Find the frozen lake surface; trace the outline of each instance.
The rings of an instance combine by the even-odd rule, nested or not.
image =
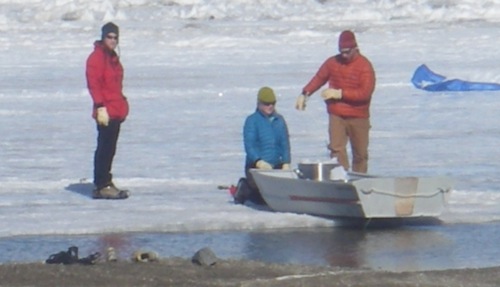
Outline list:
[[[500,152],[498,148],[500,136],[500,92],[447,92],[431,93],[415,89],[409,82],[414,70],[424,63],[439,74],[471,81],[500,82],[500,56],[494,48],[496,42],[500,5],[490,1],[457,1],[445,5],[439,1],[305,1],[267,1],[265,5],[240,1],[83,1],[0,0],[0,136],[0,234],[1,262],[41,260],[71,244],[79,245],[84,253],[100,245],[102,234],[118,234],[131,248],[152,247],[162,255],[191,256],[199,247],[210,246],[223,258],[237,257],[283,262],[303,261],[316,264],[349,265],[389,269],[431,269],[498,265],[497,228],[500,221]],[[338,34],[345,28],[354,30],[362,53],[372,61],[377,75],[377,84],[372,103],[369,172],[374,174],[423,176],[444,174],[456,180],[448,208],[441,217],[442,225],[348,232],[336,228],[334,221],[304,215],[272,213],[232,204],[228,193],[217,189],[218,185],[234,184],[243,173],[242,125],[245,117],[254,110],[257,90],[263,86],[271,86],[278,95],[277,109],[287,120],[291,137],[293,166],[305,159],[326,159],[327,117],[320,95],[314,95],[304,113],[294,110],[295,98],[325,59],[335,53]],[[100,33],[100,27],[110,19],[120,26],[120,56],[125,69],[125,91],[131,106],[130,116],[123,125],[113,169],[116,185],[132,190],[132,196],[125,201],[96,201],[89,198],[96,130],[90,116],[91,102],[86,87],[84,72],[85,61]],[[486,246],[480,252],[471,246]]]

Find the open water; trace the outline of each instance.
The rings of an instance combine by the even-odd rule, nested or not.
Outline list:
[[[377,270],[404,271],[437,270],[460,268],[475,268],[496,266],[500,265],[500,252],[497,246],[500,239],[500,223],[486,224],[458,224],[446,225],[436,224],[416,226],[402,226],[395,228],[379,228],[357,229],[332,228],[296,229],[275,231],[271,230],[263,231],[164,233],[137,233],[71,236],[23,236],[0,239],[0,263],[39,262],[44,261],[50,254],[65,250],[72,245],[79,247],[81,258],[95,252],[105,252],[106,247],[113,246],[116,250],[120,260],[129,260],[134,250],[156,251],[161,258],[174,257],[191,258],[196,251],[204,247],[210,247],[220,259],[241,259],[288,264],[305,264],[338,267],[365,268]]]

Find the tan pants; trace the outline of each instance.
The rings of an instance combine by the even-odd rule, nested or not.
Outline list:
[[[331,152],[331,158],[336,157],[341,165],[347,170],[349,170],[349,162],[346,147],[348,140],[350,143],[353,158],[352,161],[352,171],[366,173],[368,169],[368,155],[369,131],[371,127],[369,118],[343,118],[329,113],[329,133],[330,141],[329,148]]]

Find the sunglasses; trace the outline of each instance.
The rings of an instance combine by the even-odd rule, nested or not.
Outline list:
[[[340,53],[346,55],[344,54],[349,54],[356,48],[346,48],[348,49],[343,49],[339,50]]]
[[[118,36],[114,36],[108,35],[106,37],[107,39],[116,40],[118,39]]]
[[[275,105],[277,103],[275,102],[268,102],[270,103],[262,102],[258,102],[262,105],[267,106]]]

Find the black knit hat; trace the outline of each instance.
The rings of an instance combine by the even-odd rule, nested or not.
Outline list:
[[[103,24],[101,31],[102,29],[102,34],[101,39],[103,39],[110,33],[115,33],[119,38],[119,27],[113,23],[111,22],[109,22],[104,25]]]

